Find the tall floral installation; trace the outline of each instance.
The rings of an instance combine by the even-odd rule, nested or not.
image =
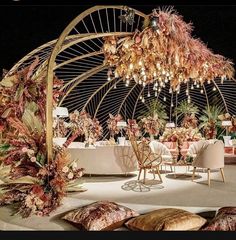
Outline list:
[[[0,120],[2,132],[2,136],[0,148],[1,180],[0,205],[14,204],[17,213],[20,213],[24,218],[34,214],[41,216],[48,215],[60,205],[63,198],[69,189],[76,190],[76,182],[83,173],[83,169],[78,168],[77,164],[71,161],[70,157],[64,148],[54,147],[54,153],[53,161],[47,163],[46,148],[45,112],[46,104],[46,68],[35,68],[39,63],[39,59],[37,56],[35,61],[29,66],[3,79],[0,83]],[[54,75],[53,106],[56,107],[58,100],[61,95],[59,89],[64,83]],[[77,189],[79,191],[80,185]]]

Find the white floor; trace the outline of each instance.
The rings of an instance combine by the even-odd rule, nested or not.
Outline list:
[[[159,180],[153,181],[153,176],[150,172],[147,175],[148,180],[146,185],[143,185],[142,181],[137,181],[137,176],[138,172],[135,172],[135,176],[131,177],[119,176],[106,176],[100,177],[102,176],[83,177],[84,184],[83,184],[87,191],[79,194],[72,194],[71,197],[80,199],[99,200],[103,199],[126,203],[175,206],[206,207],[216,207],[236,205],[236,165],[226,165],[224,169],[225,173],[226,181],[224,184],[222,181],[221,175],[219,171],[215,171],[211,173],[211,186],[208,188],[207,181],[207,173],[200,170],[196,173],[198,175],[193,183],[191,180],[192,169],[187,173],[191,176],[186,179],[179,179],[177,174],[186,173],[186,167],[176,167],[177,178],[175,180],[173,172],[172,174],[167,166],[168,174],[162,173],[163,184],[158,181]],[[158,179],[157,174],[155,179]]]
[[[226,165],[225,169],[226,183],[222,182],[220,172],[212,172],[211,188],[207,186],[207,173],[197,172],[198,177],[193,183],[190,177],[187,179],[175,179],[173,173],[161,174],[163,179],[163,183],[158,182],[157,180],[153,181],[153,176],[150,172],[147,175],[148,180],[146,185],[142,185],[142,181],[137,181],[137,171],[134,176],[101,176],[83,177],[82,180],[87,191],[80,193],[73,193],[63,200],[63,205],[60,207],[48,217],[41,217],[33,216],[29,218],[23,219],[18,215],[12,216],[12,211],[10,207],[4,207],[0,208],[0,230],[75,230],[75,228],[61,219],[62,215],[67,211],[98,200],[108,200],[117,202],[133,209],[140,213],[144,213],[155,209],[167,207],[178,207],[195,213],[205,211],[216,210],[221,207],[226,206],[236,206],[236,165]],[[175,169],[177,173],[186,173],[186,167],[179,167]],[[191,175],[191,171],[188,173]]]

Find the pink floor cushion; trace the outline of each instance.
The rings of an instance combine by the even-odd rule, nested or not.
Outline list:
[[[213,219],[206,227],[201,230],[206,231],[236,231],[236,207],[223,207],[218,210],[217,215]]]
[[[113,202],[105,201],[98,201],[93,203],[79,208],[71,211],[66,214],[61,218],[69,222],[80,230],[91,231],[109,231],[113,230],[122,226],[125,221],[140,214],[131,209],[127,207],[117,204]]]

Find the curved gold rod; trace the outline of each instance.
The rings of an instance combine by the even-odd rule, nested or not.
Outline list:
[[[107,66],[103,64],[98,66],[94,68],[93,68],[86,72],[78,76],[70,81],[69,84],[74,81],[74,83],[66,92],[60,101],[58,105],[60,106],[64,100],[75,87],[80,83],[86,79],[99,72],[107,68]],[[69,85],[67,84],[65,85],[63,86],[65,86]],[[63,87],[61,90],[62,90],[65,88]]]
[[[57,55],[61,49],[64,41],[66,37],[71,31],[80,21],[93,12],[106,8],[116,8],[120,9],[125,8],[122,6],[95,6],[88,9],[82,13],[69,23],[69,24],[64,30],[59,37],[51,53],[49,60],[47,72],[47,85],[46,92],[47,90],[46,109],[46,139],[47,155],[47,159],[49,163],[53,158],[53,130],[52,126],[53,122],[52,110],[53,106],[52,107],[53,99],[52,93],[53,91],[53,69]],[[149,17],[148,16],[134,9],[136,13],[144,17],[145,18]]]
[[[138,102],[139,99],[141,94],[142,94],[142,93],[144,89],[144,87],[143,87],[139,94],[135,104],[134,109],[132,114],[132,118],[133,120],[134,116]]]
[[[203,86],[203,90],[204,90],[207,103],[207,107],[209,108],[209,102],[206,90],[204,84]]]
[[[88,99],[84,105],[82,109],[82,111],[84,111],[88,104],[92,99],[98,92],[112,81],[116,78],[112,78],[111,81],[108,81],[101,85]]]
[[[119,114],[121,110],[124,103],[130,94],[137,85],[137,82],[131,89],[123,100],[118,110],[118,114]]]
[[[89,57],[98,55],[103,54],[103,51],[95,51],[97,52],[92,52],[87,54],[81,55],[74,58],[68,60],[57,65],[54,69],[55,70],[65,65],[75,61],[83,59]]]
[[[59,52],[61,52],[70,47],[71,46],[75,45],[75,44],[89,40],[91,40],[97,38],[109,36],[128,36],[134,34],[131,32],[109,32],[105,33],[90,33],[89,36],[87,36],[77,39],[74,41],[72,41],[65,45],[63,45]]]
[[[53,40],[48,42],[38,47],[32,51],[30,52],[18,61],[8,72],[5,76],[6,77],[10,75],[17,70],[20,65],[24,62],[26,61],[38,52],[43,49],[51,46],[56,43],[56,41],[59,39],[55,39]],[[85,36],[90,35],[89,33],[86,33],[82,34],[74,34],[66,37],[65,40],[69,40],[69,39],[85,37]]]
[[[226,111],[227,112],[228,112],[228,108],[226,102],[222,93],[220,89],[214,80],[212,80],[215,86],[219,92],[223,101]]]
[[[121,77],[120,79],[111,86],[106,92],[103,96],[98,105],[97,106],[94,116],[94,119],[96,117],[98,110],[100,107],[103,101],[107,95],[112,89],[113,86],[123,80]]]

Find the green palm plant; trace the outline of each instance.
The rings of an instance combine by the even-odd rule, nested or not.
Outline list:
[[[203,129],[204,131],[205,136],[207,139],[211,139],[216,138],[217,134],[217,130],[221,125],[221,121],[218,117],[223,111],[221,107],[219,106],[206,106],[205,110],[203,110],[203,114],[199,119],[201,122],[199,126],[199,129]]]
[[[177,116],[179,116],[184,115],[184,116],[188,115],[197,114],[199,111],[198,107],[196,106],[191,102],[190,103],[186,100],[182,100],[184,101],[181,101],[179,105],[175,108],[175,110],[174,114]]]
[[[195,106],[191,101],[190,103],[186,100],[182,100],[179,105],[175,108],[174,115],[178,117],[182,117],[180,116],[184,115],[184,117],[181,123],[181,126],[187,128],[191,127],[196,129],[198,121],[195,115],[196,114],[200,111],[199,110],[197,106]]]
[[[154,100],[152,100],[147,107],[149,109],[146,111],[141,111],[140,113],[140,117],[138,117],[138,119],[142,119],[142,118],[150,116],[153,117],[157,116],[160,122],[160,125],[163,126],[164,126],[166,121],[168,118],[165,108],[165,105],[158,101]]]

